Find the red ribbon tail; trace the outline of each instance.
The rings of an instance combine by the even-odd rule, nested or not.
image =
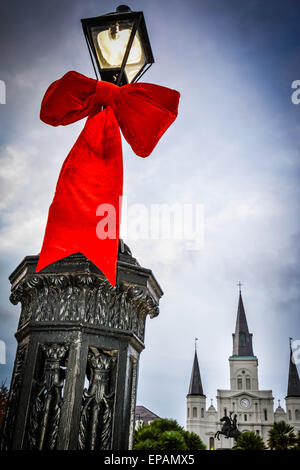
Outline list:
[[[105,252],[101,255],[96,255],[90,252],[85,252],[85,247],[79,248],[74,251],[65,250],[61,249],[52,250],[51,252],[47,249],[42,249],[41,255],[40,255],[36,269],[37,273],[41,271],[48,266],[54,263],[75,253],[81,253],[100,269],[112,286],[116,286],[117,264],[118,244],[119,240],[117,239],[115,243],[115,247],[111,247],[110,250],[111,255],[109,258],[106,254],[105,258],[106,262],[103,262],[103,254],[105,257]]]
[[[36,271],[40,271],[50,264],[74,253],[80,252],[96,265],[112,284],[115,285],[120,223],[121,202],[123,178],[122,151],[120,133],[116,119],[110,107],[88,119],[85,127],[64,163],[57,185],[53,202],[50,206],[44,240]]]

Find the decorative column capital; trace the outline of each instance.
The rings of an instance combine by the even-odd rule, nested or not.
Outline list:
[[[96,274],[78,273],[74,274],[36,274],[27,276],[12,289],[10,300],[14,305],[21,301],[22,311],[19,324],[19,330],[31,322],[62,324],[68,322],[118,329],[132,331],[142,342],[144,338],[145,321],[148,314],[152,318],[159,314],[159,306],[149,294],[145,288],[128,284],[121,281],[114,287],[105,279]]]

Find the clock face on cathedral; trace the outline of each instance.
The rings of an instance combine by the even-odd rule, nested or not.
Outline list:
[[[248,408],[250,404],[250,401],[246,398],[242,398],[240,401],[240,405],[244,408]]]

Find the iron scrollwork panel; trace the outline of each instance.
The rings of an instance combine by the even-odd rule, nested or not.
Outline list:
[[[65,372],[64,367],[66,363],[69,346],[66,344],[55,344],[42,344],[40,358],[37,365],[37,375],[34,382],[33,393],[31,399],[31,407],[27,427],[25,439],[25,445],[26,449],[51,450],[55,449],[57,438],[63,399],[63,390],[65,379]]]
[[[11,448],[16,418],[16,414],[20,395],[20,391],[23,377],[24,366],[26,358],[28,347],[28,343],[18,346],[13,373],[6,413],[1,432],[1,450],[6,450]]]
[[[89,381],[89,387],[83,391],[78,447],[81,450],[109,450],[111,446],[113,407],[115,391],[115,376],[116,356],[109,352],[91,346],[88,353],[87,370],[87,377]]]
[[[130,359],[131,366],[130,369],[130,384],[129,388],[130,392],[130,414],[129,437],[129,449],[132,449],[133,445],[134,434],[135,424],[135,418],[136,398],[137,390],[138,368],[138,360],[135,358],[131,356]]]

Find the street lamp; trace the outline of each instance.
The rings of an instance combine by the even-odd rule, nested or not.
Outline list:
[[[83,19],[81,20],[84,33],[96,75],[99,80],[98,72],[102,80],[113,83],[119,86],[137,81],[154,62],[153,56],[145,22],[143,12],[135,12],[125,5],[121,5],[117,7],[116,12],[109,13],[98,17]]]

